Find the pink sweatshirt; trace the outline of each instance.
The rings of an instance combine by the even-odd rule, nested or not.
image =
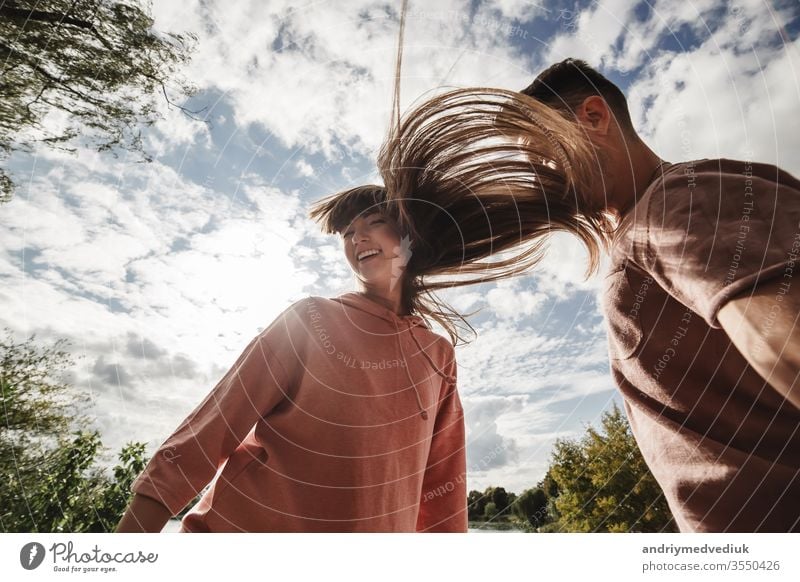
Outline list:
[[[400,316],[359,294],[349,293],[333,299],[310,297],[294,303],[252,341],[212,391],[161,446],[132,485],[132,491],[161,501],[175,516],[213,479],[212,486],[182,520],[182,532],[360,532],[467,531],[464,419],[456,384],[456,362],[452,345],[416,316]]]

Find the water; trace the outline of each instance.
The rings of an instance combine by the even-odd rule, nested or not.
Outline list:
[[[179,531],[181,524],[180,520],[174,519],[170,519],[161,531],[161,533],[176,533]]]
[[[176,519],[170,519],[162,530],[162,533],[175,533],[179,531],[180,527],[180,521]],[[467,533],[519,533],[519,530],[496,530],[480,528],[469,528]]]

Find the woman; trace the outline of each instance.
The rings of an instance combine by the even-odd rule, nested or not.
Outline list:
[[[357,277],[358,291],[331,298],[310,297],[294,303],[253,339],[229,371],[204,400],[163,443],[132,487],[135,496],[116,530],[159,532],[170,517],[179,513],[210,481],[212,485],[182,519],[181,532],[320,532],[437,531],[466,532],[467,525],[463,410],[456,388],[456,363],[452,344],[431,330],[421,315],[441,322],[455,339],[457,315],[432,301],[423,280],[426,264],[410,252],[385,201],[384,188],[365,185],[318,202],[311,214],[328,233],[340,233],[345,257]]]

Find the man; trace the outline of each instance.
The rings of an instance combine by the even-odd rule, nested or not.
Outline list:
[[[800,281],[793,281],[800,244],[800,182],[774,166],[728,160],[705,160],[671,164],[661,161],[635,132],[622,91],[583,62],[569,59],[544,71],[523,93],[577,119],[587,129],[592,144],[605,154],[606,208],[621,219],[611,244],[611,268],[604,282],[604,309],[608,322],[612,374],[623,395],[634,434],[650,468],[662,486],[681,531],[788,531],[800,529],[800,335],[795,327],[800,305]]]
[[[460,90],[422,105],[398,128],[398,146],[385,147],[382,168],[390,191],[398,184],[446,213],[458,205],[479,204],[491,225],[509,225],[510,205],[499,202],[505,192],[518,211],[520,239],[536,243],[545,237],[543,223],[580,235],[591,251],[607,246],[612,264],[603,281],[603,308],[607,319],[611,368],[639,447],[663,490],[681,532],[800,532],[800,280],[794,280],[800,265],[800,181],[775,166],[735,160],[663,161],[644,143],[633,128],[624,94],[611,82],[580,60],[568,59],[547,69],[522,93],[536,100],[505,95],[499,90]],[[518,149],[529,163],[528,175],[499,142],[517,132]],[[481,247],[467,229],[460,230],[466,249]],[[597,216],[598,210],[612,220],[613,232]],[[574,124],[584,135],[564,137]],[[482,105],[500,94],[500,104]],[[494,133],[484,119],[493,114]],[[592,174],[595,178],[574,178],[582,172]],[[564,130],[550,115],[559,114]],[[434,171],[404,170],[432,166]],[[495,141],[482,149],[479,141]],[[424,132],[437,138],[425,142]]]

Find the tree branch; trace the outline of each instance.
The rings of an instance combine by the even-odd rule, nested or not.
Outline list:
[[[64,14],[10,7],[4,3],[0,8],[0,16],[25,23],[32,21],[65,24],[89,30],[94,29],[94,25],[90,22],[76,18],[70,17]]]
[[[189,117],[194,120],[203,122],[209,124],[210,122],[195,116],[200,113],[201,113],[207,109],[207,106],[195,111],[190,110],[171,101],[167,93],[164,83],[159,80],[158,82],[161,86],[163,95],[168,105],[178,108],[180,110]]]
[[[73,17],[66,14],[24,9],[4,4],[0,6],[0,16],[5,17],[17,21],[22,21],[23,25],[30,21],[71,25],[89,31],[109,50],[113,50],[113,46],[97,29],[92,22]]]

